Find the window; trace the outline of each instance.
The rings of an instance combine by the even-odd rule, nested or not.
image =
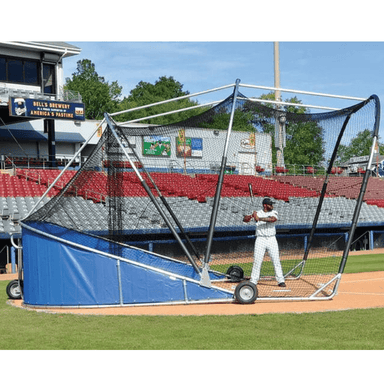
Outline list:
[[[0,81],[6,81],[6,59],[4,58],[0,57]]]
[[[37,84],[38,82],[38,66],[37,62],[30,61],[26,61],[24,67],[25,78],[25,82],[29,84]]]
[[[55,92],[55,75],[54,77],[55,71],[55,65],[43,64],[43,92],[49,94],[54,94]]]
[[[14,83],[18,83],[32,85],[40,85],[40,78],[39,74],[40,66],[38,61],[35,61],[16,58],[0,57],[0,81]]]
[[[24,78],[23,73],[23,62],[20,60],[9,60],[8,63],[8,81],[15,83],[22,83]]]

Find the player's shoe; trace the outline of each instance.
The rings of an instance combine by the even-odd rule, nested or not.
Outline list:
[[[286,286],[285,282],[282,282],[277,285],[280,287],[286,287]]]

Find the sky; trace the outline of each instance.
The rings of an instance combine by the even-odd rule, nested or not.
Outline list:
[[[273,42],[279,42],[280,60],[280,88],[366,98],[375,93],[384,101],[384,31],[382,24],[381,2],[376,0],[357,6],[346,0],[323,0],[319,3],[306,0],[285,1],[281,0],[268,1],[244,0],[240,3],[211,0],[194,0],[193,4],[174,0],[127,2],[112,0],[90,6],[87,2],[68,0],[64,3],[55,3],[48,7],[31,7],[25,2],[28,12],[18,12],[16,28],[14,18],[2,18],[2,39],[14,41],[65,41],[81,48],[81,55],[64,59],[64,77],[70,77],[76,70],[77,60],[89,59],[94,63],[98,74],[110,83],[116,81],[123,87],[122,96],[128,96],[131,90],[141,81],[154,83],[162,76],[171,76],[183,85],[183,90],[192,94],[235,83],[236,79],[240,79],[241,83],[270,87],[274,87],[274,65]],[[352,105],[357,101],[297,95],[303,103],[340,108]],[[196,99],[200,104],[223,99],[231,93],[231,89],[200,96]],[[266,92],[247,88],[239,88],[244,95],[254,98]],[[3,14],[13,14],[14,8],[11,2],[3,4]],[[291,93],[282,93],[283,100],[295,95]],[[384,140],[384,120],[379,134]]]
[[[240,83],[274,88],[274,42],[224,41],[186,41],[182,42],[162,41],[147,42],[109,41],[105,42],[91,41],[66,41],[82,49],[81,54],[64,60],[64,70],[65,78],[70,77],[76,72],[77,60],[90,59],[95,65],[97,73],[110,83],[116,80],[122,88],[122,97],[126,96],[142,81],[154,84],[161,76],[172,77],[183,85],[183,90],[192,94],[236,83],[236,79],[240,79]],[[353,97],[366,98],[374,94],[384,101],[384,42],[298,42],[280,41],[279,45],[280,88]],[[358,103],[358,101],[305,95],[288,92],[282,92],[282,98],[286,99],[296,95],[304,104],[337,108],[342,108]],[[223,99],[232,93],[233,87],[194,97],[200,104]],[[240,92],[249,97],[257,97],[270,91],[240,87]],[[384,126],[380,131],[380,136],[384,138]],[[317,109],[312,112],[326,112]]]

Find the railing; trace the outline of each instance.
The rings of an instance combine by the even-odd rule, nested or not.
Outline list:
[[[36,157],[26,155],[24,156],[18,156],[2,155],[5,156],[0,159],[1,169],[9,169],[18,167],[21,168],[28,168],[26,169],[35,168],[48,169],[52,168],[63,167],[69,163],[72,158],[71,156],[61,156],[56,159],[56,167],[51,167],[51,163],[46,155],[39,158],[34,158]],[[78,167],[86,161],[87,157],[82,156],[79,160],[81,162],[75,162],[71,164],[71,167],[74,168]]]
[[[61,86],[58,94],[52,94],[44,93],[32,90],[24,89],[12,88],[4,87],[0,87],[0,102],[8,102],[9,97],[18,97],[45,100],[63,101],[82,102],[82,98],[80,93],[76,91],[64,90]]]
[[[269,177],[277,175],[285,175],[296,176],[303,175],[313,177],[321,177],[326,175],[327,168],[323,166],[288,164],[283,167],[273,163],[264,164],[260,163],[235,162],[231,162],[226,165],[225,173],[229,174],[252,175],[256,176]],[[187,159],[184,163],[184,159],[144,158],[141,160],[146,169],[159,172],[193,174],[204,173],[210,173],[217,174],[220,172],[221,162],[217,161],[206,161],[198,159]],[[22,168],[32,169],[35,168],[48,169],[53,168],[47,156],[43,156],[38,159],[31,156],[16,157],[16,156],[5,155],[1,160],[1,169]],[[100,165],[100,169],[106,169],[111,165],[116,168],[120,168],[125,171],[132,171],[132,166],[128,160],[123,159],[120,161],[109,160],[103,161]],[[337,166],[332,168],[331,174],[335,176],[347,176],[351,173],[350,170]],[[56,168],[66,166],[73,157],[60,155],[56,160]],[[83,156],[79,160],[71,164],[71,168],[75,169],[81,166],[88,158]],[[366,171],[360,168],[352,174],[363,176]],[[133,165],[140,170],[142,167],[141,163],[135,160]]]
[[[82,102],[82,98],[80,93],[77,91],[70,90],[66,90],[61,87],[60,86],[59,95],[60,100],[65,101]]]
[[[273,163],[256,163],[258,164],[243,162],[231,162],[226,165],[225,173],[230,174],[237,174],[261,176],[267,177],[277,175],[303,175],[315,177],[323,176],[327,173],[327,168],[322,166],[289,164],[284,167],[279,166]],[[145,167],[149,169],[157,168],[162,172],[178,172],[191,174],[196,173],[220,173],[221,161],[205,161],[197,159],[187,159],[184,163],[184,159],[156,159],[144,158],[142,161]],[[347,170],[340,167],[334,167],[331,174],[338,176],[348,176]]]

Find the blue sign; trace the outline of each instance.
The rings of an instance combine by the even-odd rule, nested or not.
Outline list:
[[[191,156],[193,156],[202,157],[203,155],[202,150],[203,152],[203,139],[201,138],[191,138]]]
[[[10,98],[9,110],[10,116],[39,118],[50,119],[78,120],[85,121],[85,111],[84,104],[60,101],[32,99],[17,97],[15,98]]]

